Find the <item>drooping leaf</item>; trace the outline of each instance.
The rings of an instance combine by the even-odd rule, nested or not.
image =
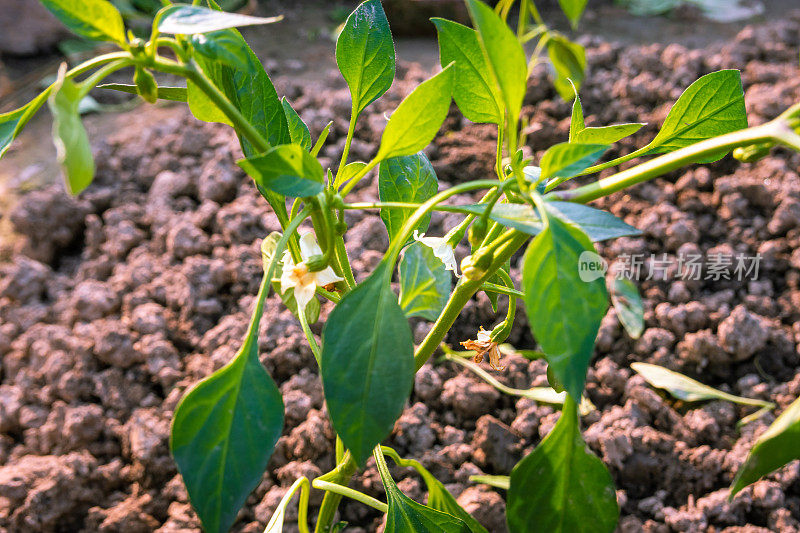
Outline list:
[[[575,402],[568,398],[558,422],[541,443],[515,466],[511,473],[507,499],[507,520],[510,531],[545,531],[553,533],[611,533],[615,529],[619,514],[613,479],[602,461],[589,450],[581,436]]]
[[[106,0],[41,0],[42,4],[71,31],[87,39],[114,42],[121,44],[125,42],[125,31],[122,16],[114,5]]]
[[[219,61],[227,65],[236,69],[245,70],[249,68],[250,59],[246,49],[241,46],[241,41],[239,33],[231,29],[225,29],[206,33],[199,33],[192,35],[190,42],[193,48],[196,52],[213,61]]]
[[[310,151],[312,144],[310,131],[305,123],[284,96],[281,101],[287,121],[292,143],[302,146],[306,151]]]
[[[524,50],[515,35],[506,23],[487,5],[479,0],[466,0],[467,6],[490,67],[496,81],[499,86],[501,95],[509,116],[515,120],[519,116],[527,86],[528,66]]]
[[[239,160],[237,164],[262,187],[285,196],[298,197],[312,196],[321,192],[324,188],[324,171],[317,159],[310,155],[302,146],[295,144],[285,144],[273,148],[261,155]]]
[[[701,77],[689,86],[670,110],[660,131],[648,145],[651,154],[666,153],[685,147],[700,141],[748,127],[743,90],[739,70],[721,70]],[[721,153],[700,162],[709,162],[723,157],[726,153]]]
[[[211,9],[201,6],[180,4],[165,8],[159,21],[158,26],[159,32],[167,34],[194,34],[212,32],[238,27],[274,23],[282,20],[283,16],[271,17],[257,17]]]
[[[170,440],[170,449],[182,476],[192,504],[201,520],[205,531],[222,533],[228,530],[235,520],[238,512],[252,490],[258,485],[282,430],[284,407],[279,390],[258,359],[257,331],[272,272],[267,272],[264,276],[251,322],[242,347],[232,361],[193,387],[182,399],[174,412]]]
[[[301,510],[307,508],[309,496],[309,482],[307,478],[301,477],[294,482],[284,495],[266,527],[263,533],[282,533],[287,508],[296,493],[300,490],[299,505]],[[299,515],[301,519],[305,519],[305,512]]]
[[[559,3],[564,13],[570,21],[572,28],[576,28],[588,2],[588,0],[559,0]]]
[[[349,87],[353,104],[353,120],[366,107],[382,95],[391,87],[395,72],[395,50],[388,22],[380,0],[367,0],[359,5],[349,16],[337,40],[336,49],[336,62],[341,73]]]
[[[452,276],[440,259],[435,256],[431,248],[420,243],[416,242],[405,249],[399,265],[400,294],[399,299],[400,306],[408,317],[418,316],[435,322],[447,302],[451,288],[451,280]]]
[[[382,262],[367,279],[341,299],[330,315],[323,330],[323,344],[321,358],[321,376],[326,400],[334,428],[359,465],[363,465],[373,448],[389,434],[410,393],[413,382],[414,368],[412,334],[406,318],[389,286],[388,264]]]
[[[611,285],[611,300],[616,312],[618,319],[630,336],[635,339],[639,338],[644,330],[644,320],[643,315],[644,311],[642,299],[636,286],[632,281],[626,278],[615,277]]]
[[[570,142],[552,145],[544,154],[540,162],[541,172],[541,179],[551,180],[547,186],[551,188],[579,174],[593,164],[610,146],[603,144],[581,144]]]
[[[573,84],[577,90],[581,87],[586,66],[585,49],[579,44],[571,41],[562,35],[551,32],[547,45],[548,56],[553,67],[555,76],[554,81],[554,86],[564,100],[570,101],[574,96]]]
[[[41,107],[47,100],[50,93],[48,90],[39,95],[26,105],[18,109],[6,113],[0,114],[0,159],[5,154],[13,141],[19,134],[30,119]]]
[[[785,410],[757,440],[750,452],[744,464],[737,473],[730,492],[731,498],[742,489],[760,478],[792,461],[800,458],[800,398],[798,398]]]
[[[420,152],[413,155],[394,157],[381,161],[379,169],[379,197],[381,202],[423,203],[436,194],[438,189],[438,180],[434,169],[427,157]],[[394,239],[408,218],[412,216],[414,210],[399,208],[381,208],[380,215],[386,227],[390,240]],[[431,219],[429,214],[419,224],[416,229],[421,232],[425,232]]]
[[[80,119],[79,106],[81,100],[87,94],[88,90],[65,78],[66,70],[66,64],[61,65],[58,79],[51,92],[48,100],[48,104],[53,115],[53,139],[57,152],[57,158],[62,168],[67,189],[73,195],[80,193],[90,184],[94,177],[95,167],[92,152],[87,133]]]
[[[157,96],[159,99],[179,102],[187,102],[187,89],[184,87],[169,87],[159,86],[157,90]],[[117,91],[135,95],[138,95],[138,91],[136,86],[132,84],[109,83],[98,85],[97,88]]]
[[[503,106],[497,85],[487,64],[476,32],[472,29],[452,21],[440,18],[431,19],[437,28],[440,56],[440,62],[443,68],[455,61],[455,70],[453,90],[453,98],[464,116],[473,122],[503,124]]]
[[[688,402],[693,402],[707,400],[724,400],[739,404],[761,407],[775,407],[772,403],[761,400],[742,397],[720,391],[679,373],[660,366],[646,363],[636,362],[630,366],[649,383],[654,387],[664,389],[676,398]]]
[[[579,275],[579,258],[586,252],[594,253],[594,248],[586,234],[576,227],[565,223],[554,216],[549,216],[546,228],[532,240],[524,256],[523,271],[523,293],[532,332],[546,355],[549,366],[571,395],[580,398],[599,326],[608,306],[608,298],[603,277],[584,282]]]
[[[393,157],[415,154],[427,146],[433,139],[447,116],[451,100],[453,67],[448,65],[444,70],[417,86],[400,104],[390,118],[384,130],[376,159],[380,161]]]

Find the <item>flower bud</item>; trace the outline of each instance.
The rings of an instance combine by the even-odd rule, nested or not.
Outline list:
[[[155,103],[158,97],[158,89],[156,81],[152,74],[143,68],[137,67],[135,71],[133,79],[139,94],[144,100],[150,103]]]
[[[473,249],[475,249],[479,247],[486,235],[488,224],[486,219],[482,217],[478,217],[469,228],[468,235],[468,240]]]
[[[478,279],[486,275],[491,265],[493,258],[493,251],[490,249],[479,250],[476,254],[468,256],[462,260],[461,265],[463,276],[469,280]]]
[[[769,153],[771,145],[767,143],[741,147],[737,147],[733,152],[733,157],[742,162],[754,162],[766,157]]]

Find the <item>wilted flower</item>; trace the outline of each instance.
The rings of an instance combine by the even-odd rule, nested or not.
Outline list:
[[[309,258],[316,255],[321,255],[322,251],[311,232],[305,232],[300,237],[300,245],[302,261],[296,266],[289,251],[285,251],[282,260],[283,265],[281,279],[281,289],[284,293],[291,288],[294,289],[294,295],[299,311],[303,311],[308,303],[314,296],[317,287],[324,287],[343,280],[343,278],[337,276],[329,266],[319,271],[310,271],[306,263]]]
[[[430,247],[433,251],[434,255],[444,263],[446,270],[452,270],[457,277],[460,277],[454,253],[453,247],[448,243],[446,239],[437,237],[425,237],[424,233],[420,234],[414,229],[413,238],[424,245]]]
[[[484,356],[488,356],[489,364],[494,370],[501,371],[506,368],[500,365],[500,352],[497,343],[491,340],[491,332],[487,332],[481,327],[477,335],[476,340],[469,340],[461,342],[461,345],[468,350],[477,351],[474,357],[474,361],[477,365],[483,361]]]

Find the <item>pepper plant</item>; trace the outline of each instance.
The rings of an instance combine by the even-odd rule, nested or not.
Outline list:
[[[71,68],[61,67],[57,81],[26,106],[0,116],[0,156],[45,100],[55,116],[53,135],[69,192],[79,193],[92,182],[95,164],[78,112],[78,101],[114,71],[133,67],[133,85],[105,85],[146,99],[184,101],[199,120],[231,124],[240,140],[243,156],[238,162],[276,214],[283,231],[263,238],[264,272],[250,324],[240,350],[228,364],[189,389],[173,413],[170,448],[205,531],[227,531],[263,474],[283,427],[284,407],[278,388],[259,360],[257,336],[265,299],[273,289],[296,315],[315,357],[336,439],[336,468],[314,480],[299,479],[288,491],[266,531],[281,532],[287,505],[299,491],[299,529],[307,533],[309,490],[325,491],[316,521],[316,532],[341,531],[335,511],[344,496],[386,513],[386,532],[481,532],[486,531],[420,463],[380,444],[389,436],[412,390],[415,372],[436,352],[467,302],[479,291],[509,299],[505,314],[495,326],[463,344],[501,370],[499,345],[511,333],[518,299],[526,306],[530,328],[548,365],[553,401],[563,403],[561,417],[548,436],[515,466],[507,483],[507,521],[510,531],[613,532],[619,513],[612,476],[581,438],[579,406],[598,328],[610,300],[603,277],[583,281],[578,266],[597,241],[638,233],[621,219],[584,204],[687,165],[718,160],[730,152],[747,162],[765,156],[775,144],[800,151],[800,104],[762,126],[748,127],[739,72],[731,69],[710,73],[689,86],[671,109],[658,134],[642,149],[598,163],[612,144],[636,132],[643,124],[587,126],[571,77],[557,71],[557,83],[574,98],[569,139],[550,148],[535,162],[523,155],[523,101],[531,68],[541,48],[529,56],[522,44],[547,30],[529,24],[529,14],[539,21],[532,1],[522,0],[517,34],[505,23],[512,1],[501,1],[496,11],[479,0],[466,0],[473,28],[436,18],[442,70],[414,89],[388,118],[376,155],[369,161],[351,161],[349,150],[362,111],[389,89],[395,76],[395,53],[389,25],[379,0],[365,0],[348,18],[336,42],[336,61],[353,97],[343,154],[336,169],[324,169],[317,157],[331,124],[315,139],[286,98],[279,98],[269,76],[235,27],[277,21],[222,12],[213,0],[166,6],[155,16],[147,42],[126,33],[120,13],[106,0],[42,0],[63,23],[82,37],[115,43],[121,48]],[[439,192],[435,169],[422,151],[434,138],[451,108],[451,99],[468,119],[497,126],[497,159],[491,175],[465,177],[465,181]],[[347,210],[378,210],[391,240],[382,260],[360,284],[355,280],[344,244]],[[427,506],[409,499],[392,480],[385,457],[415,469],[428,487]],[[349,481],[373,456],[388,499],[384,503],[348,487]],[[759,446],[771,455],[737,481],[737,489],[792,455],[774,453],[775,438],[769,435]],[[373,169],[377,169],[379,202],[353,202],[350,193]],[[441,236],[425,235],[433,211],[460,214],[460,222]],[[587,178],[580,187],[562,187],[565,182],[641,157],[645,161],[600,179]],[[308,325],[318,319],[321,298],[333,302],[319,344]],[[427,336],[415,347],[409,322],[411,316],[433,322]],[[158,87],[153,70],[185,78],[187,87]],[[581,15],[586,0],[559,0],[573,22]],[[796,441],[797,406],[785,413],[790,432],[775,431]],[[520,285],[509,275],[510,262],[523,247]],[[472,252],[458,264],[452,249],[466,237]],[[641,331],[633,311],[625,308],[626,325]],[[393,278],[399,280],[399,296],[390,288]],[[483,194],[475,203],[465,193]]]

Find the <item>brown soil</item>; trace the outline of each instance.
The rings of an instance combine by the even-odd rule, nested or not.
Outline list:
[[[4,243],[9,260],[0,276],[0,531],[197,531],[199,526],[168,452],[169,419],[185,389],[227,362],[240,346],[260,276],[259,240],[279,224],[233,161],[239,151],[229,129],[196,123],[185,111],[170,113],[162,123],[120,133],[96,144],[97,182],[75,200],[56,185],[27,193],[9,216],[20,238]],[[751,411],[728,403],[680,404],[650,388],[628,368],[632,361],[646,361],[667,366],[732,393],[772,400],[784,407],[799,394],[798,347],[800,340],[800,155],[779,151],[756,164],[740,164],[730,159],[670,175],[598,203],[645,232],[599,247],[609,260],[626,253],[759,252],[763,257],[759,281],[677,282],[642,281],[648,329],[637,342],[626,336],[610,310],[599,334],[596,360],[589,372],[587,393],[598,409],[583,418],[586,440],[612,470],[622,511],[620,531],[800,531],[800,467],[793,463],[727,502],[727,487],[754,440],[775,417],[771,414],[737,431],[735,421]],[[559,414],[553,408],[502,395],[459,367],[426,365],[417,375],[414,392],[388,443],[402,454],[420,459],[492,533],[505,531],[503,493],[467,481],[475,473],[504,474],[552,428]],[[617,149],[624,152],[651,136],[682,88],[707,71],[741,67],[751,123],[763,122],[800,98],[797,51],[800,41],[800,14],[766,27],[746,27],[730,45],[692,52],[677,45],[625,47],[596,40],[589,41],[589,81],[582,92],[589,125],[644,120],[652,125]],[[240,515],[235,531],[261,532],[287,487],[300,475],[314,477],[333,466],[333,438],[314,361],[296,321],[276,297],[268,300],[260,337],[261,359],[285,395],[287,425],[266,474]],[[439,140],[428,151],[443,183],[490,174],[494,136],[491,127],[469,124],[454,109]],[[315,85],[278,76],[279,93],[287,94],[316,135],[330,119],[336,122],[322,157],[337,162],[344,140],[349,103],[347,90],[334,74]],[[566,138],[569,105],[557,99],[541,67],[533,77],[526,103],[531,125],[528,141],[534,153]],[[360,121],[352,157],[366,160],[373,153],[385,116],[428,72],[413,64],[403,64],[393,89]],[[350,213],[347,246],[360,279],[375,266],[388,242],[379,217]],[[470,302],[447,340],[453,344],[498,321],[484,295]],[[544,363],[511,356],[500,379],[520,389],[546,383]],[[361,504],[345,503],[340,512],[354,532],[376,531],[381,517]],[[407,495],[424,502],[424,485],[410,471],[394,471]],[[369,468],[352,486],[382,498],[378,473]],[[534,346],[523,315],[509,341],[521,349]],[[452,226],[456,216],[433,217],[432,235]],[[354,196],[374,200],[377,186],[368,179]],[[429,326],[415,321],[415,335],[420,339]]]

